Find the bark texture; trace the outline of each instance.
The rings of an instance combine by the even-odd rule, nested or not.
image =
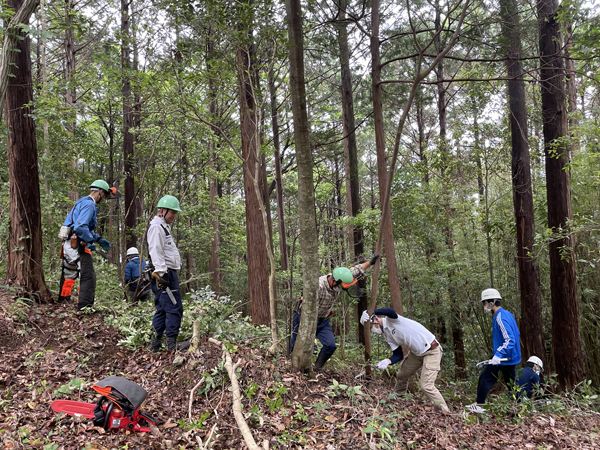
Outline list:
[[[542,313],[539,270],[537,261],[528,254],[533,251],[535,238],[534,215],[531,175],[525,90],[522,64],[520,60],[522,49],[520,33],[520,20],[516,0],[501,0],[500,4],[503,21],[502,32],[507,45],[505,50],[507,75],[510,79],[507,83],[509,99],[509,114],[511,133],[513,202],[516,222],[518,275],[521,305],[521,318],[520,325],[523,360],[527,360],[532,355],[538,356],[547,368],[547,360],[545,352]]]
[[[568,131],[567,126],[568,117],[565,90],[565,71],[561,49],[560,23],[557,16],[558,0],[540,0],[537,4],[539,28],[540,69],[543,126],[548,212],[548,226],[559,235],[549,246],[551,299],[552,307],[552,333],[554,353],[554,361],[560,387],[570,389],[584,379],[583,361],[579,328],[579,319],[575,265],[573,250],[575,244],[573,236],[563,234],[569,230],[569,222],[572,217],[570,174],[567,165],[569,161]]]
[[[247,257],[248,271],[249,307],[253,324],[270,325],[269,288],[265,226],[263,220],[260,204],[255,185],[258,181],[260,162],[258,158],[259,153],[260,137],[258,132],[257,109],[254,89],[251,78],[254,70],[252,63],[254,50],[251,42],[252,34],[250,30],[246,35],[247,43],[239,46],[237,53],[239,97],[240,107],[242,154],[244,161],[244,187],[246,212]],[[258,194],[262,195],[261,189]]]
[[[379,186],[379,192],[382,211],[385,248],[385,253],[391,301],[392,306],[397,313],[403,315],[403,310],[394,242],[390,202],[384,202],[385,190],[387,183],[387,162],[386,158],[382,98],[380,80],[381,82],[381,66],[379,32],[380,25],[379,14],[379,0],[372,0],[372,33],[370,45],[372,62],[372,88],[373,110],[377,155],[377,166]],[[383,208],[388,208],[384,215]]]
[[[31,297],[43,302],[51,300],[51,293],[46,285],[43,269],[43,256],[39,176],[36,135],[32,109],[30,105],[33,100],[33,96],[30,51],[30,39],[20,28],[8,31],[17,35],[7,38],[14,43],[8,53],[14,53],[13,62],[6,76],[10,73],[5,100],[7,125],[9,132],[7,138],[7,145],[10,199],[9,198],[10,220],[8,250],[7,283],[19,285]],[[8,0],[7,5],[18,13],[23,4],[22,0]],[[27,23],[34,9],[31,9],[28,16],[20,16],[20,23]]]
[[[303,280],[303,311],[300,322],[298,335],[292,356],[292,363],[293,367],[305,373],[312,375],[312,364],[313,342],[316,330],[318,281],[319,275],[318,240],[316,225],[315,200],[313,178],[313,161],[310,143],[310,131],[307,114],[304,72],[302,18],[300,0],[286,0],[286,5],[289,45],[290,77],[290,87],[294,127],[294,133],[298,170],[298,194],[300,239],[302,250]]]

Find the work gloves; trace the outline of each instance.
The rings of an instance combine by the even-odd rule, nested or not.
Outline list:
[[[498,356],[494,355],[492,359],[490,361],[490,365],[499,365],[501,361],[501,360]]]
[[[377,365],[377,368],[383,370],[384,370],[388,367],[391,362],[389,359],[383,359],[385,360],[381,360]]]
[[[376,263],[379,257],[379,256],[377,253],[376,255],[372,255],[374,256],[370,259],[370,262],[369,260],[371,266],[374,266]]]
[[[96,245],[92,243],[88,243],[87,246],[87,248],[91,251],[95,251],[96,249]]]
[[[361,325],[365,326],[364,325],[365,323],[369,321],[370,317],[367,311],[365,309],[362,314],[360,320]]]
[[[110,250],[111,246],[110,242],[106,239],[101,237],[97,242],[104,251],[106,251]]]
[[[152,277],[156,280],[157,286],[159,290],[165,290],[169,285],[169,280],[168,273],[166,272],[162,275],[157,274],[159,273],[153,272]]]

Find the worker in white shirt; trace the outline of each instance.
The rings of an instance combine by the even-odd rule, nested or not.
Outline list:
[[[381,308],[375,310],[371,318],[366,310],[362,313],[361,321],[363,325],[371,320],[372,332],[383,335],[393,352],[392,356],[379,362],[376,367],[383,370],[392,364],[397,363],[403,359],[402,345],[407,346],[410,352],[398,370],[394,392],[400,396],[406,392],[409,378],[421,367],[420,388],[428,399],[433,403],[435,408],[444,412],[449,412],[449,408],[441,394],[434,384],[441,367],[442,348],[432,333],[419,323],[398,315],[392,308]]]
[[[161,347],[162,335],[166,335],[167,351],[183,350],[189,348],[189,341],[183,342],[177,342],[183,314],[183,308],[177,272],[181,267],[181,260],[179,252],[173,238],[170,225],[174,222],[177,213],[181,211],[179,202],[176,197],[168,195],[161,198],[158,203],[158,213],[151,222],[147,234],[148,251],[150,262],[153,268],[152,276],[155,283],[155,304],[156,310],[152,323],[152,338],[150,350],[157,353]]]

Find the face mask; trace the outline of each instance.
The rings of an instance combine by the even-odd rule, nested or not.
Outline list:
[[[491,313],[493,312],[492,307],[490,303],[486,303],[484,306],[484,311],[487,313]]]
[[[379,326],[374,326],[372,327],[372,331],[377,334],[383,334],[381,327],[381,325],[377,325]]]

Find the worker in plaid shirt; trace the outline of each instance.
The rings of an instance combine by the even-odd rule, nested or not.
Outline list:
[[[357,265],[349,269],[345,267],[338,267],[334,269],[332,273],[322,276],[319,278],[317,323],[316,336],[322,344],[322,348],[317,358],[315,365],[315,371],[322,371],[323,367],[336,350],[335,338],[332,327],[330,323],[330,317],[333,312],[333,306],[342,289],[346,292],[357,283],[357,278],[362,278],[365,274],[365,270],[372,266],[377,262],[379,255],[374,255],[370,261]],[[302,300],[296,303],[295,313],[293,319],[293,329],[290,344],[290,352],[294,347],[299,327],[302,307]]]

